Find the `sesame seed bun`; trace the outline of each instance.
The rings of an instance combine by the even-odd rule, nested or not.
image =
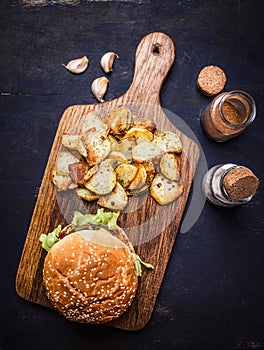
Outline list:
[[[110,321],[118,317],[126,311],[131,304],[135,296],[138,283],[138,279],[135,268],[133,254],[134,250],[131,244],[122,230],[115,231],[114,235],[102,228],[96,229],[82,229],[67,236],[53,246],[49,251],[45,259],[43,273],[43,278],[47,296],[54,308],[62,315],[70,320],[82,323],[89,323],[98,324]]]
[[[210,96],[214,96],[220,92],[221,91],[222,91],[226,83],[226,76],[223,70],[219,67],[214,65],[209,65],[211,66],[205,66],[200,72],[197,79],[197,85],[201,92],[205,95]]]

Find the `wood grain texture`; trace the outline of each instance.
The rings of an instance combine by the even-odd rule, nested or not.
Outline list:
[[[154,271],[143,269],[143,274],[139,284],[137,295],[129,310],[118,319],[110,323],[111,326],[129,330],[138,330],[145,326],[151,316],[176,236],[192,182],[195,170],[199,157],[199,149],[196,143],[178,130],[170,121],[161,109],[159,96],[161,87],[174,61],[175,55],[174,44],[168,36],[162,33],[151,33],[142,39],[136,51],[134,76],[131,86],[125,94],[117,99],[99,104],[87,105],[77,105],[67,108],[61,118],[50,154],[31,221],[17,273],[16,284],[17,293],[27,300],[44,306],[51,307],[45,295],[42,280],[42,271],[45,254],[39,242],[39,236],[52,230],[59,224],[63,225],[71,221],[74,210],[95,213],[98,206],[94,203],[85,203],[70,191],[58,193],[50,180],[50,172],[61,146],[61,137],[64,132],[79,132],[82,121],[88,110],[93,109],[99,112],[102,117],[106,117],[110,110],[120,105],[126,105],[136,115],[152,119],[156,124],[158,130],[171,130],[178,134],[182,140],[183,148],[181,175],[181,181],[184,186],[184,192],[179,199],[165,206],[160,206],[147,194],[130,199],[127,207],[120,217],[119,224],[127,233],[137,252],[143,260],[152,263],[155,267]]]

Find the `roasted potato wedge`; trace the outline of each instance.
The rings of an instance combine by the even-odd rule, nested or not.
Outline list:
[[[163,175],[167,178],[172,181],[179,181],[180,177],[181,163],[181,156],[180,154],[170,153],[165,153],[161,159],[160,162],[160,170]]]
[[[111,146],[111,148],[114,148],[119,142],[119,140],[112,135],[110,134],[109,133],[108,138],[109,139]]]
[[[54,166],[51,171],[51,179],[53,183],[56,187],[58,192],[63,191],[64,191],[75,188],[77,185],[73,183],[73,181],[70,175],[59,175],[56,173],[56,169],[55,166]]]
[[[128,130],[123,138],[124,139],[135,139],[137,143],[139,143],[143,141],[149,141],[149,142],[153,140],[154,136],[151,132],[145,129],[141,128],[137,128],[133,127]]]
[[[115,187],[112,192],[107,195],[103,196],[100,196],[99,201],[98,199],[97,204],[103,207],[113,210],[123,210],[126,206],[128,202],[128,198],[126,193],[123,187],[117,182]]]
[[[69,164],[69,173],[71,177],[76,184],[83,185],[85,182],[85,178],[87,174],[89,168],[86,162],[84,161],[80,161],[75,163]]]
[[[146,118],[134,117],[133,123],[133,127],[135,128],[139,128],[147,130],[153,133],[156,127],[155,123],[151,120]]]
[[[87,155],[87,153],[83,144],[82,143],[79,135],[70,134],[64,133],[62,136],[62,142],[63,146],[67,148],[70,152],[78,157],[83,156],[81,157],[86,157]]]
[[[136,176],[138,169],[137,167],[131,164],[120,164],[115,170],[117,178],[117,181],[125,188],[127,188],[131,183]]]
[[[123,106],[119,106],[119,107],[115,109],[110,112],[107,118],[108,125],[110,126],[110,133],[111,133],[117,137],[122,137],[133,124],[133,117],[131,112],[127,107]]]
[[[88,181],[89,181],[90,178],[98,171],[99,167],[100,166],[96,165],[90,168],[89,169],[85,175],[84,180],[84,185],[85,187],[85,183]]]
[[[64,146],[69,149],[78,151],[79,149],[80,137],[79,135],[64,133],[62,136],[62,142],[63,146]]]
[[[156,134],[152,142],[165,152],[174,152],[178,153],[182,152],[182,144],[180,138],[174,133],[170,131],[163,131],[165,132],[160,132],[157,136]]]
[[[145,168],[147,177],[146,178],[146,184],[150,185],[156,173],[156,169],[153,163],[151,162],[145,162],[141,164],[145,167],[143,168]]]
[[[136,145],[132,150],[132,157],[133,161],[139,163],[148,162],[150,161],[157,162],[159,158],[163,155],[164,152],[157,146],[153,142],[143,141]]]
[[[77,150],[78,151],[80,155],[86,159],[87,155],[88,154],[84,144],[81,139],[81,138],[80,136]]]
[[[79,197],[87,201],[93,201],[98,199],[99,198],[98,195],[97,195],[88,189],[87,188],[79,187],[75,190],[75,191],[78,197]]]
[[[116,151],[120,152],[124,154],[128,161],[129,162],[133,161],[132,160],[132,150],[135,146],[136,145],[136,141],[133,139],[124,139],[119,142],[112,147],[112,151]]]
[[[110,160],[105,160],[99,165],[98,170],[86,183],[85,181],[85,187],[89,189],[91,191],[98,195],[102,195],[110,193],[116,185],[116,174],[112,166],[111,165]]]
[[[78,162],[80,158],[77,157],[71,153],[67,151],[60,151],[57,157],[56,162],[56,174],[59,175],[69,175],[69,165],[74,163]]]
[[[109,129],[107,122],[106,122],[101,118],[97,112],[93,110],[89,110],[83,121],[82,125],[81,134],[82,134],[91,129],[92,129],[97,132],[98,132],[103,135],[107,136]]]
[[[104,135],[103,134],[92,129],[88,129],[85,133],[82,134],[81,139],[86,151],[86,159],[89,166],[93,166],[100,163],[101,162],[105,159],[106,159],[111,150],[111,144],[108,138]]]
[[[128,188],[129,190],[133,190],[138,189],[145,185],[146,185],[147,173],[145,167],[141,164],[137,164],[137,171],[136,175],[132,181],[129,185]]]
[[[126,157],[122,152],[114,151],[109,154],[109,159],[111,160],[111,164],[114,169],[121,164],[127,164],[128,162],[127,158]]]
[[[99,167],[100,166],[96,165],[90,168],[89,169],[85,175],[84,180],[84,186],[86,182],[89,181],[90,178],[95,174],[96,174],[99,168]]]
[[[150,194],[159,204],[164,205],[169,203],[173,201],[179,197],[182,194],[183,190],[183,186],[175,181],[171,181],[163,176],[159,174],[157,174],[153,180],[150,187]]]

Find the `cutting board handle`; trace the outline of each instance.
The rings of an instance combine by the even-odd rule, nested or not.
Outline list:
[[[160,105],[160,90],[165,79],[175,59],[175,48],[172,39],[166,34],[159,32],[153,32],[144,37],[140,42],[137,48],[135,56],[135,63],[133,80],[131,85],[125,95],[129,95],[132,102],[148,103],[154,105]]]

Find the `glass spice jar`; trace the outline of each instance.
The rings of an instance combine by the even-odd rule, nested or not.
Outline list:
[[[201,125],[204,131],[210,139],[220,142],[226,141],[240,134],[254,121],[256,114],[256,104],[252,97],[246,92],[238,90],[234,90],[234,91],[222,93],[214,98],[212,102],[203,110],[201,117]]]
[[[233,207],[250,201],[256,192],[259,184],[259,180],[250,169],[243,166],[231,163],[219,164],[214,166],[205,173],[202,183],[202,189],[208,201],[216,205],[227,207]]]

